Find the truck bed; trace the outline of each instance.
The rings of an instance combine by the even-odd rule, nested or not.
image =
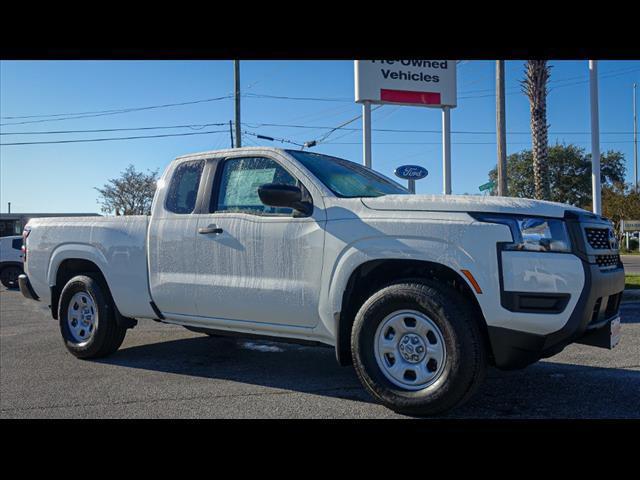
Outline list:
[[[149,292],[146,240],[149,216],[127,216],[125,217],[65,217],[33,219],[27,224],[31,229],[28,239],[28,248],[26,270],[35,291],[42,301],[50,301],[50,287],[56,284],[56,273],[63,260],[78,259],[90,261],[96,264],[106,279],[117,307],[122,315],[130,317],[156,317],[150,305],[151,299]]]

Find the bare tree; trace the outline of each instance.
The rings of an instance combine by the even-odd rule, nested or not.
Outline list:
[[[150,214],[151,205],[155,191],[158,174],[158,170],[143,172],[137,171],[133,165],[129,165],[121,174],[118,178],[109,179],[107,183],[101,188],[95,188],[100,194],[98,201],[101,205],[101,211],[108,214],[111,213],[118,215],[139,215]]]
[[[525,66],[525,79],[521,82],[524,93],[528,96],[530,104],[530,124],[532,135],[532,141],[534,188],[536,198],[548,200],[550,196],[547,161],[548,155],[548,128],[546,110],[546,101],[548,90],[547,86],[550,75],[550,68],[545,60],[528,60]]]

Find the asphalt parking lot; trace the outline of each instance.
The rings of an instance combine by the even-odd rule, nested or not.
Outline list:
[[[359,384],[353,369],[337,366],[332,349],[264,342],[211,338],[174,326],[145,321],[129,332],[121,349],[111,357],[97,361],[77,361],[63,346],[56,322],[51,319],[45,305],[27,300],[17,291],[0,289],[0,418],[383,418],[402,417],[373,402]],[[448,416],[460,418],[640,418],[640,302],[623,304],[622,341],[613,351],[572,344],[559,354],[520,371],[504,372],[492,369],[479,393],[468,403]]]

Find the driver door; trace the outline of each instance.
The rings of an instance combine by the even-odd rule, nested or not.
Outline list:
[[[308,216],[296,216],[291,208],[268,207],[259,200],[258,186],[269,183],[304,186],[293,174],[274,158],[256,156],[223,159],[218,163],[212,189],[209,213],[199,216],[196,238],[196,270],[195,297],[199,316],[213,319],[245,321],[305,327],[313,327],[319,319],[318,307],[323,255],[325,216],[321,197],[314,198],[314,212]]]

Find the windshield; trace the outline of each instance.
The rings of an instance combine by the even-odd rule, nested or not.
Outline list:
[[[359,197],[376,197],[388,194],[409,194],[408,190],[392,180],[370,169],[350,161],[325,155],[308,152],[288,150],[286,151],[301,163],[310,171],[327,187],[337,196],[350,198]]]

